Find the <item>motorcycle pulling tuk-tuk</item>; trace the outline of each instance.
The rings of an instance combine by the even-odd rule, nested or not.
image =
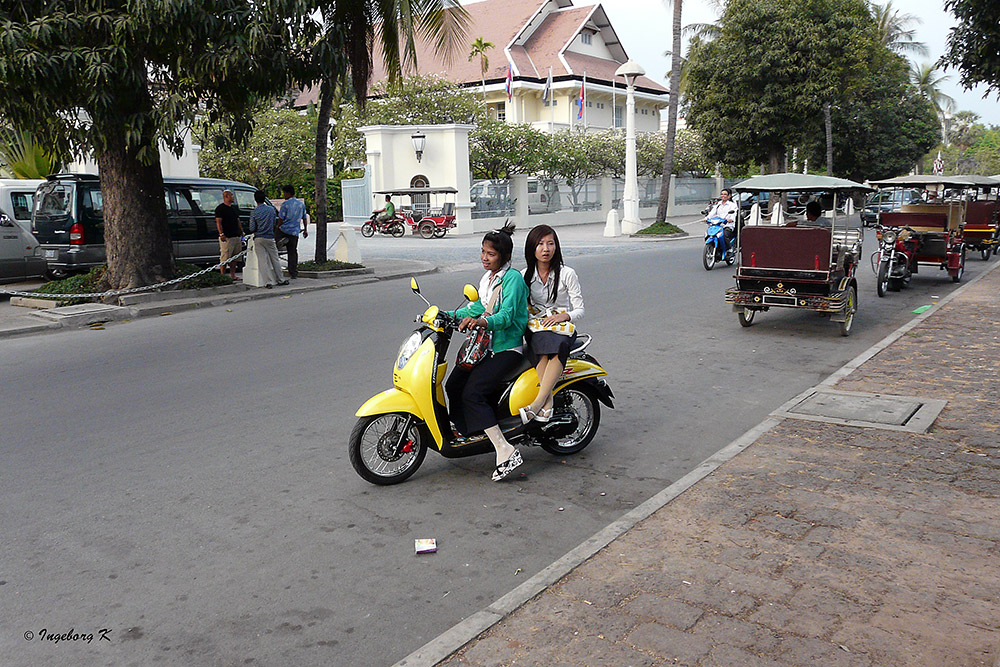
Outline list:
[[[862,250],[862,231],[859,220],[853,213],[855,204],[870,188],[846,179],[805,174],[783,173],[752,177],[734,186],[738,193],[770,193],[771,213],[765,217],[758,204],[754,204],[748,216],[741,212],[737,227],[737,261],[736,286],[726,290],[726,302],[731,304],[743,328],[751,326],[757,313],[767,311],[772,307],[793,308],[817,312],[839,323],[842,336],[849,336],[858,305],[856,271]],[[784,204],[791,192],[797,193],[796,204],[818,203],[822,214],[813,221],[806,212],[802,215],[788,213]]]
[[[902,205],[897,211],[879,213],[877,227],[880,240],[883,234],[906,232],[914,248],[903,275],[891,275],[903,285],[909,282],[910,275],[918,273],[920,266],[930,266],[947,271],[953,282],[960,282],[964,274],[966,249],[963,232],[970,203],[974,212],[978,211],[980,202],[967,202],[967,192],[977,189],[975,184],[963,177],[912,175],[873,182],[872,185],[882,190],[917,188],[922,191],[921,201]],[[873,268],[878,272],[878,266],[873,263]]]
[[[393,219],[382,222],[376,220],[377,215],[373,213],[372,218],[362,225],[361,232],[364,237],[371,237],[377,232],[398,237],[403,237],[408,226],[412,234],[419,234],[423,239],[443,238],[449,230],[457,226],[455,213],[457,189],[450,187],[417,187],[393,190],[377,191],[374,195],[386,195],[411,198],[409,205],[397,208]],[[443,196],[444,202],[437,201]]]

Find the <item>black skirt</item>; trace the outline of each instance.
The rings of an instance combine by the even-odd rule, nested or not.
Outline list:
[[[575,331],[571,336],[548,331],[532,332],[529,329],[526,333],[528,358],[532,365],[536,365],[540,357],[545,356],[557,355],[561,364],[565,366],[570,351],[577,338]]]

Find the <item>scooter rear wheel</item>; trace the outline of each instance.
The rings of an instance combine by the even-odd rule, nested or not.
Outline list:
[[[577,382],[559,391],[554,398],[553,421],[569,415],[576,420],[576,426],[572,432],[553,441],[540,441],[542,448],[551,454],[558,456],[574,454],[584,449],[593,440],[599,427],[601,416],[601,406],[596,392],[585,383]]]
[[[403,482],[419,468],[425,456],[430,437],[425,425],[414,420],[407,431],[401,448],[399,446],[404,427],[410,415],[402,413],[391,413],[364,417],[359,419],[352,432],[349,443],[349,453],[352,466],[363,479],[377,485],[390,485]]]

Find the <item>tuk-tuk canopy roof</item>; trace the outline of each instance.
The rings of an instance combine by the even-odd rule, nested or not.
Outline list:
[[[439,187],[435,188],[429,187],[424,188],[418,187],[413,188],[407,188],[392,190],[377,191],[373,194],[405,195],[436,194],[457,194],[458,190],[453,187]]]
[[[795,192],[812,191],[833,191],[856,190],[868,191],[872,189],[864,185],[850,180],[832,177],[807,174],[789,173],[780,173],[752,177],[733,186],[736,191],[774,191],[778,192],[785,191]]]
[[[966,180],[979,187],[996,187],[1000,186],[1000,181],[995,177],[990,177],[982,175],[957,175],[955,178]]]
[[[870,182],[874,186],[883,188],[892,187],[923,187],[937,185],[942,185],[952,187],[969,187],[977,184],[968,179],[970,177],[960,176],[924,175],[910,175]]]

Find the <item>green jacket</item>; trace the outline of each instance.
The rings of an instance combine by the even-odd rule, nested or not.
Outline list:
[[[527,305],[528,289],[522,275],[519,271],[508,268],[501,280],[501,293],[499,301],[494,307],[494,312],[486,318],[487,328],[493,332],[492,350],[497,353],[521,346],[529,317]],[[481,301],[486,295],[481,295],[479,300],[450,313],[460,319],[466,317],[480,317],[485,311],[485,304]]]

